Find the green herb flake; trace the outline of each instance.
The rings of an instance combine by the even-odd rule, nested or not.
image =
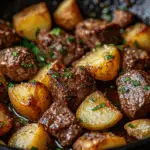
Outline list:
[[[124,79],[125,83],[126,82],[131,80],[131,78],[127,77],[125,78]]]
[[[30,82],[35,84],[37,81],[35,80],[31,80]]]
[[[109,9],[110,8],[107,7],[103,8],[102,13],[104,14],[108,14],[109,13]]]
[[[62,31],[62,29],[61,29],[57,27],[58,28],[54,28],[51,32],[51,34],[56,35],[54,36],[59,36]]]
[[[139,44],[135,39],[134,44],[134,46],[137,48],[139,48]]]
[[[122,45],[118,45],[116,46],[120,51],[124,51],[124,49]]]
[[[11,54],[15,57],[19,56],[18,55],[18,52],[16,51]]]
[[[92,111],[95,111],[101,108],[107,107],[106,106],[106,104],[104,103],[101,104],[96,106],[97,107],[92,108]]]
[[[66,49],[62,48],[60,49],[60,53],[64,55],[65,53],[66,55]]]
[[[134,87],[140,86],[141,85],[140,81],[136,80],[131,80],[132,83]]]
[[[39,29],[38,27],[35,33],[36,37],[37,37],[40,31],[40,27]]]
[[[79,66],[80,69],[83,70],[86,68],[83,66]]]
[[[146,91],[150,90],[150,86],[145,86],[144,89]]]
[[[96,44],[96,48],[100,48],[102,45],[102,43],[98,42]]]
[[[66,39],[68,43],[69,43],[73,42],[74,38],[72,37],[67,37]]]
[[[95,98],[91,98],[89,99],[91,102],[95,102]]]
[[[79,42],[81,44],[83,44],[83,40],[80,39]]]
[[[38,150],[38,148],[34,146],[33,147],[32,145],[31,150]]]
[[[50,49],[54,49],[54,45],[52,45],[51,44]]]
[[[6,123],[4,122],[0,122],[0,128],[3,128]]]
[[[134,125],[130,123],[129,122],[128,127],[133,128],[134,128]]]
[[[53,72],[52,77],[56,78],[56,79],[60,77],[59,73],[54,73]]]
[[[112,16],[109,14],[104,14],[103,18],[109,22],[112,20]]]
[[[8,82],[7,88],[8,87],[9,88],[14,87],[14,84],[12,82]]]
[[[114,56],[112,55],[107,55],[104,57],[108,60],[114,59]]]
[[[49,54],[52,59],[56,59],[57,57],[52,50]]]
[[[68,78],[72,78],[73,77],[73,73],[69,71],[71,70],[68,68],[67,67],[64,71],[64,77]]]
[[[19,122],[24,125],[27,125],[28,123],[28,121],[22,118],[19,118]]]
[[[120,91],[122,94],[126,92],[125,86],[124,88],[123,85],[120,89]]]

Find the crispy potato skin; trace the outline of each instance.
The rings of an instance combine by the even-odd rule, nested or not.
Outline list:
[[[111,133],[103,133],[95,132],[91,132],[89,133],[85,133],[84,135],[77,139],[78,140],[74,143],[73,148],[75,150],[101,150],[105,149],[112,148],[124,145],[126,145],[126,141],[124,137],[120,137],[115,135]]]
[[[77,24],[83,20],[83,19],[80,12],[75,0],[67,0],[63,1],[54,13],[54,19],[57,25],[58,25],[66,29],[71,30],[75,28]]]
[[[123,37],[127,43],[128,44],[132,47],[136,47],[135,40],[138,43],[139,47],[140,48],[146,50],[150,52],[150,26],[140,23],[138,23],[134,25],[126,29],[127,30],[123,33]]]
[[[36,33],[38,29],[41,29],[50,30],[52,25],[52,22],[50,14],[46,5],[44,2],[39,3],[34,5],[29,6],[31,7],[26,8],[20,12],[13,16],[13,24],[16,31],[21,37],[26,37],[30,40],[36,40]]]
[[[12,120],[11,116],[9,112],[6,108],[7,107],[4,107],[1,103],[0,106],[0,136],[4,135],[5,134],[11,129],[12,125]]]
[[[8,143],[9,146],[23,149],[31,150],[33,146],[34,147],[35,147],[39,150],[48,150],[48,145],[51,144],[51,140],[48,134],[41,125],[34,123],[30,124],[27,124],[29,125],[23,127],[15,133],[13,134]]]
[[[118,71],[120,67],[120,55],[118,50],[113,46],[108,45],[104,45],[104,46],[99,48],[93,49],[94,50],[87,53],[87,54],[80,59],[76,61],[73,65],[75,67],[82,66],[86,67],[94,78],[98,80],[106,81],[113,80],[117,75]]]
[[[116,109],[104,96],[100,91],[97,91],[93,93],[86,98],[79,107],[76,113],[76,117],[78,121],[79,120],[82,127],[83,127],[90,130],[104,130],[113,127],[122,117],[122,116],[121,112]],[[99,108],[92,110],[98,106],[104,106]]]
[[[136,138],[140,140],[140,139],[144,139],[145,138],[150,137],[150,120],[148,119],[139,119],[137,120],[132,121],[128,123],[124,126],[124,127],[128,134],[128,135]]]
[[[18,113],[27,118],[30,120],[36,120],[41,117],[41,116],[44,112],[44,111],[48,109],[51,103],[51,98],[50,93],[46,87],[41,83],[37,82],[30,82],[28,83],[23,83],[16,85],[15,86],[8,89],[8,92],[10,100],[13,106]]]

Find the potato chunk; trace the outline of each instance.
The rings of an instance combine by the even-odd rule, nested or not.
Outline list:
[[[51,140],[48,134],[41,125],[39,125],[35,123],[31,124],[27,124],[29,125],[23,127],[15,133],[13,134],[8,143],[8,145],[12,147],[19,148],[23,149],[30,150],[34,148],[40,150],[48,150],[48,145],[51,144]]]
[[[39,30],[42,29],[50,30],[50,29],[52,25],[51,17],[47,7],[45,3],[43,2],[36,4],[24,9],[25,10],[23,10],[15,15],[14,14],[13,20],[13,24],[16,31],[21,37],[26,37],[30,40],[36,40],[36,35]]]
[[[1,104],[0,105],[0,136],[4,135],[5,134],[11,129],[12,125],[12,119],[10,114],[8,110]]]
[[[31,82],[29,83],[22,83],[9,88],[8,91],[8,92],[10,99],[11,102],[16,111],[21,115],[29,119],[30,120],[37,120],[44,112],[46,110],[49,108],[51,101],[51,99],[50,94],[48,90],[42,83],[36,82]]]
[[[146,25],[142,23],[138,23],[134,25],[126,29],[126,30],[123,35],[124,38],[127,43],[128,44],[133,47],[138,47],[142,49],[148,50],[150,53],[150,26]]]
[[[108,45],[104,45],[104,46],[99,48],[93,49],[93,50],[89,52],[84,56],[80,59],[76,61],[73,65],[74,67],[83,66],[87,68],[90,72],[92,76],[96,79],[104,81],[113,80],[117,75],[117,73],[120,67],[120,55],[118,50],[113,46]]]
[[[67,0],[63,1],[54,13],[54,17],[56,24],[64,28],[69,30],[74,29],[77,24],[83,20],[78,7],[75,0]]]
[[[140,140],[141,139],[147,138],[150,137],[150,120],[148,119],[138,119],[140,120],[135,120],[128,123],[124,126],[125,130],[127,131],[128,135],[136,138]]]
[[[111,148],[118,147],[124,145],[126,145],[126,141],[124,137],[120,137],[115,135],[111,133],[106,133],[92,132],[88,132],[90,133],[85,133],[84,135],[77,139],[78,140],[74,143],[73,148],[75,150],[101,150]]]
[[[122,118],[122,114],[108,101],[100,91],[97,91],[93,93],[86,98],[79,107],[76,113],[76,116],[78,120],[79,120],[81,125],[85,128],[91,130],[104,130],[109,128],[113,126]]]

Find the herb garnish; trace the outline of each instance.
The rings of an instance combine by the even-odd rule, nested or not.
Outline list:
[[[31,150],[38,150],[38,148],[33,146],[32,145]]]
[[[40,31],[40,27],[39,29],[38,27],[35,33],[36,37],[37,37]]]
[[[19,56],[18,55],[18,52],[16,51],[11,54],[15,57]]]
[[[104,57],[108,60],[114,59],[114,56],[112,55],[107,55]]]
[[[57,78],[61,77],[60,76],[59,73],[54,73],[53,72],[52,77]]]
[[[51,58],[56,59],[57,57],[54,53],[53,51],[49,51],[51,52],[49,53]]]
[[[68,43],[69,43],[73,42],[74,38],[72,37],[67,37],[66,39]]]
[[[119,50],[123,51],[124,50],[123,45],[118,45],[116,46]]]
[[[61,29],[57,27],[58,28],[53,28],[53,31],[52,29],[51,34],[56,35],[54,36],[59,36],[62,31],[62,29]]]
[[[125,87],[122,86],[120,89],[120,91],[122,94],[125,93],[126,90]]]
[[[91,98],[89,99],[91,102],[95,102],[95,98]]]
[[[8,82],[7,88],[8,87],[9,88],[14,87],[14,84],[12,82]]]
[[[129,123],[128,126],[128,127],[133,128],[134,128],[133,124]]]
[[[150,91],[150,85],[149,87],[148,85],[144,87],[144,90],[148,91],[149,89]]]
[[[33,68],[33,64],[28,64],[24,62],[22,62],[21,65],[22,67],[27,68]]]
[[[96,48],[100,48],[102,45],[102,43],[98,42],[96,44]]]
[[[126,82],[131,80],[131,78],[127,77],[125,78],[124,79],[125,83]]]
[[[3,122],[0,122],[0,128],[4,128],[2,127],[7,123]]]
[[[132,83],[134,87],[140,86],[141,85],[140,81],[136,80],[131,80]]]
[[[134,46],[137,48],[139,48],[139,44],[135,39],[134,44]]]
[[[71,78],[73,77],[73,73],[69,71],[71,70],[68,68],[67,67],[64,71],[64,77]]]
[[[101,104],[96,106],[97,107],[92,108],[92,111],[95,111],[101,108],[107,107],[106,106],[106,104],[104,103]]]

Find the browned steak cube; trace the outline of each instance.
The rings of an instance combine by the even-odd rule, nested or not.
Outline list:
[[[8,48],[0,51],[0,71],[9,78],[13,81],[20,82],[22,81],[31,79],[37,72],[37,67],[36,63],[32,54],[30,54],[28,49],[27,48],[19,47],[15,47],[13,48]]]
[[[54,28],[51,32],[43,31],[40,32],[37,37],[37,43],[39,47],[46,55],[49,61],[59,60],[60,61],[65,65],[69,65],[70,64],[75,60],[82,56],[84,53],[84,49],[78,44],[77,46],[75,39],[76,38],[72,35],[67,33],[59,28]]]
[[[45,126],[46,130],[59,141],[62,146],[67,146],[71,145],[74,141],[82,132],[82,130],[78,123],[77,123],[74,115],[68,108],[57,103],[53,103],[51,106],[44,114],[41,118],[39,122]]]
[[[121,41],[120,28],[118,25],[111,23],[107,23],[104,21],[102,21],[94,19],[87,19],[89,20],[85,20],[77,25],[76,30],[76,39],[81,41],[90,48],[95,48],[97,45],[102,44],[117,44]]]
[[[123,71],[132,70],[132,69],[147,70],[150,66],[150,56],[149,56],[147,51],[141,49],[133,48],[126,48],[123,56],[123,61],[122,65]]]
[[[131,70],[120,76],[117,80],[118,91],[119,97],[121,104],[122,109],[127,116],[131,119],[146,115],[146,113],[150,111],[150,77],[146,72],[138,70]]]
[[[95,83],[94,79],[91,76],[83,67],[78,67],[80,68],[69,68],[63,69],[59,71],[50,70],[51,81],[50,88],[54,101],[57,102],[61,103],[63,105],[68,105],[71,110],[74,111],[75,111],[85,98],[91,93],[96,90]]]
[[[5,49],[3,48],[11,47],[11,46],[19,41],[19,38],[15,32],[15,30],[8,26],[10,25],[4,22],[5,21],[0,20],[0,49]]]
[[[135,16],[133,15],[135,14],[133,14],[128,11],[116,9],[114,13],[114,18],[113,22],[116,24],[117,24],[121,27],[123,28],[129,25],[133,22]]]

